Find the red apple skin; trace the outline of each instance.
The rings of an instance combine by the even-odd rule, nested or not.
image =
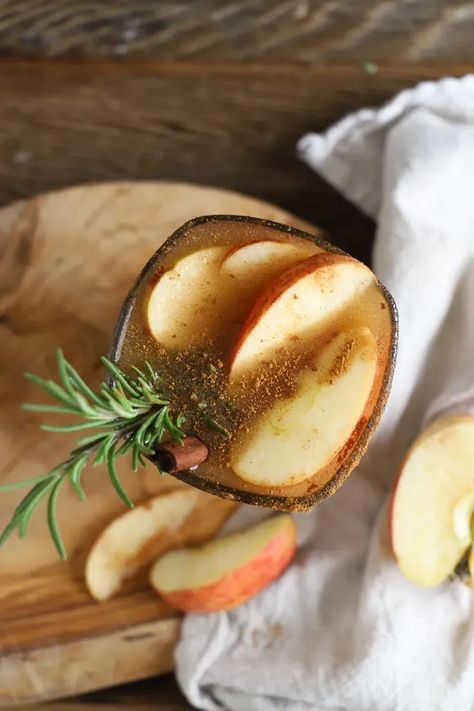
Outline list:
[[[164,600],[183,612],[200,613],[223,611],[233,609],[256,595],[278,578],[288,566],[293,558],[296,550],[296,531],[294,523],[283,530],[253,559],[243,566],[234,570],[215,582],[195,589],[181,590],[170,592],[158,591]]]
[[[334,264],[340,264],[344,262],[357,263],[357,260],[345,255],[329,253],[317,253],[287,270],[278,278],[274,281],[273,288],[265,291],[255,302],[246,320],[241,329],[240,334],[230,354],[230,369],[231,371],[235,360],[248,334],[278,298],[285,291],[293,284],[311,272],[316,268],[322,268],[330,266]]]

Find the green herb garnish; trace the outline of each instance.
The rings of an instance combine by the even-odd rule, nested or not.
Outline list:
[[[111,384],[103,382],[98,391],[93,391],[65,358],[62,351],[57,350],[57,364],[61,384],[27,373],[26,377],[54,399],[59,404],[24,404],[23,408],[33,412],[66,414],[79,417],[81,422],[65,425],[43,425],[42,430],[50,432],[77,432],[89,429],[98,430],[92,434],[80,437],[67,459],[42,476],[0,487],[0,493],[33,486],[14,511],[11,520],[0,535],[1,546],[16,529],[21,537],[25,536],[29,520],[41,501],[48,498],[47,515],[50,533],[61,558],[66,559],[66,553],[57,522],[57,501],[61,486],[69,480],[79,498],[86,499],[81,483],[81,475],[86,464],[90,462],[94,466],[106,464],[110,480],[118,495],[128,507],[134,507],[122,485],[116,469],[116,458],[130,453],[133,472],[145,463],[145,457],[152,455],[164,438],[182,443],[186,436],[182,428],[184,420],[182,414],[172,414],[169,400],[164,393],[163,383],[147,361],[143,370],[135,368],[133,378],[103,356],[102,361],[112,379]],[[224,433],[224,428],[206,415],[204,419],[210,427]]]

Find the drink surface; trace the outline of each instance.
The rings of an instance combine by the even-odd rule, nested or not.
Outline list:
[[[194,433],[209,446],[210,454],[208,461],[199,466],[199,476],[229,488],[263,494],[301,497],[324,486],[333,476],[356,443],[356,436],[322,469],[309,479],[290,485],[269,487],[246,481],[236,474],[231,462],[238,456],[240,444],[252,433],[260,417],[281,401],[292,397],[296,391],[301,373],[312,366],[315,356],[342,332],[364,327],[369,329],[376,343],[379,368],[358,427],[361,432],[369,419],[382,389],[386,363],[390,360],[392,326],[390,306],[377,281],[372,276],[364,289],[338,310],[336,315],[303,338],[295,336],[286,341],[285,334],[292,324],[281,322],[281,345],[252,367],[233,375],[236,345],[255,304],[277,281],[287,265],[291,269],[303,261],[325,251],[316,241],[274,227],[267,223],[226,220],[194,225],[166,248],[135,291],[122,327],[123,336],[114,356],[124,368],[148,360],[162,378],[174,411],[184,413],[186,431]],[[278,263],[280,247],[262,250],[267,254],[259,254],[254,246],[279,243],[294,253],[290,261]],[[229,436],[209,427],[203,414],[217,423]],[[165,284],[165,276],[168,285],[153,307],[158,284]],[[323,287],[331,294],[331,280]],[[180,279],[180,291],[174,288]],[[160,320],[159,306],[164,314]]]

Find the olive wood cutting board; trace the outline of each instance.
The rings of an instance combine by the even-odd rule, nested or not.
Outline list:
[[[87,380],[96,386],[103,377],[99,357],[107,352],[109,340],[121,303],[143,265],[168,235],[186,220],[201,214],[243,214],[279,221],[312,231],[310,226],[279,208],[246,196],[211,188],[164,182],[137,182],[82,186],[43,195],[0,209],[0,482],[4,484],[44,473],[66,455],[74,439],[68,435],[40,433],[41,416],[20,410],[20,402],[41,400],[41,394],[22,377],[25,369],[46,377],[55,377],[55,349],[59,346]],[[180,616],[148,587],[146,579],[132,581],[116,598],[101,604],[90,599],[83,581],[84,558],[97,535],[124,508],[101,468],[84,472],[83,483],[89,500],[81,503],[67,487],[62,490],[58,508],[59,521],[70,559],[65,563],[58,560],[46,526],[44,509],[35,513],[25,541],[13,536],[0,551],[0,706],[68,696],[168,672],[173,668],[173,652],[180,630]],[[120,469],[123,483],[134,502],[182,484],[170,477],[159,477],[152,467],[133,475],[124,464]],[[210,496],[188,525],[213,528],[228,517],[232,504]],[[0,495],[0,527],[4,527],[22,491]]]

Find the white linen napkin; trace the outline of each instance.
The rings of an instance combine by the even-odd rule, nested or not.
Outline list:
[[[359,468],[335,495],[308,514],[296,514],[300,544],[296,559],[280,580],[248,603],[231,612],[186,617],[176,655],[178,680],[190,701],[198,708],[243,711],[298,710],[326,711],[446,711],[474,709],[474,594],[457,582],[433,590],[419,589],[404,579],[388,552],[384,506],[386,493],[408,445],[426,422],[447,409],[461,411],[473,408],[474,386],[474,76],[422,84],[400,94],[379,110],[366,109],[350,115],[322,134],[306,134],[298,145],[303,159],[378,223],[374,259],[375,271],[394,296],[400,315],[399,355],[391,396],[381,424]],[[235,527],[266,513],[243,506],[231,524]]]

